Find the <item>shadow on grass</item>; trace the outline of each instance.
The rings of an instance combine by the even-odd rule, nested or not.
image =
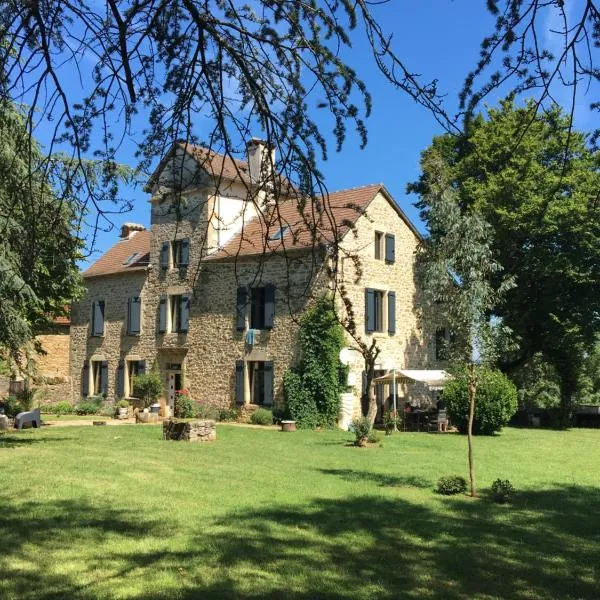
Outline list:
[[[332,475],[337,476],[349,482],[366,481],[371,482],[383,487],[405,487],[432,488],[433,486],[431,482],[423,478],[414,476],[397,476],[381,473],[370,472],[351,469],[319,469],[320,472],[326,475]]]
[[[31,437],[27,434],[0,434],[0,449],[5,448],[14,448],[22,446],[26,446],[39,443],[43,444],[61,442],[73,439],[69,437]]]
[[[512,506],[499,506],[480,500],[446,498],[435,503],[436,509],[403,500],[369,496],[315,500],[308,504],[239,510],[213,522],[163,523],[140,519],[138,511],[118,511],[76,502],[2,503],[3,514],[12,516],[0,522],[0,583],[4,578],[4,596],[23,598],[96,598],[106,594],[102,585],[113,585],[115,593],[125,584],[136,583],[127,598],[287,598],[302,599],[427,597],[446,598],[599,598],[597,561],[600,551],[600,496],[597,489],[588,487],[559,487],[547,491],[520,493]],[[21,564],[34,544],[38,555],[52,563],[52,556],[67,544],[76,544],[85,557],[80,573],[93,581],[85,586],[77,576],[44,571],[43,563],[35,570],[7,570],[10,561]],[[186,542],[169,544],[169,533],[173,528]],[[107,573],[104,579],[93,574],[100,564]],[[158,573],[174,575],[176,580],[155,579]],[[138,538],[143,542],[133,550],[127,547]],[[162,542],[161,550],[149,549]]]

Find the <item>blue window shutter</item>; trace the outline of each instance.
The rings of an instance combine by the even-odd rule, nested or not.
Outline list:
[[[104,311],[105,305],[104,301],[94,301],[92,304],[92,336],[104,336]]]
[[[179,332],[187,332],[189,328],[190,304],[191,300],[189,294],[185,294],[180,297],[179,314]]]
[[[389,233],[385,235],[385,261],[390,264],[395,262],[395,236]]]
[[[365,328],[367,333],[375,332],[375,290],[367,288],[365,290]]]
[[[395,292],[388,292],[388,332],[391,336],[396,333],[396,296]]]
[[[117,396],[121,398],[124,397],[124,383],[125,363],[125,359],[120,359],[118,365],[116,376],[116,380]]]
[[[128,320],[128,333],[131,334],[136,335],[140,333],[141,315],[141,297],[130,297],[128,303],[129,303],[128,310],[129,319]]]
[[[160,262],[161,268],[165,269],[169,268],[169,257],[170,243],[167,241],[162,243],[160,258]]]
[[[81,377],[81,392],[83,397],[87,397],[89,394],[89,361],[84,359]]]
[[[246,324],[246,317],[247,295],[247,287],[237,287],[236,308],[236,329],[239,331],[244,331]]]
[[[96,307],[97,301],[93,301],[92,303],[91,310],[91,334],[92,336],[96,335]]]
[[[265,329],[271,329],[274,327],[275,311],[275,286],[271,284],[267,284],[265,287],[264,306],[264,325]]]
[[[164,295],[160,297],[159,310],[159,332],[162,333],[166,332],[167,320],[167,297],[168,296]]]
[[[179,266],[188,266],[189,262],[189,238],[186,238],[181,241],[181,251],[179,259]]]
[[[236,381],[235,386],[236,398],[236,403],[241,405],[245,404],[244,364],[244,360],[236,360]]]
[[[102,361],[101,365],[100,376],[100,388],[102,394],[108,393],[108,361]]]
[[[274,368],[273,361],[266,361],[263,366],[264,372],[264,391],[263,404],[267,406],[273,406],[274,388]]]

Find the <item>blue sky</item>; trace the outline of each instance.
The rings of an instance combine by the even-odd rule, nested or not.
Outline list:
[[[417,212],[413,205],[415,198],[405,194],[406,184],[418,177],[419,153],[429,145],[433,136],[441,133],[441,128],[427,111],[413,102],[409,97],[393,88],[378,71],[365,41],[359,33],[359,39],[347,56],[347,61],[365,81],[373,99],[373,111],[367,123],[369,141],[365,149],[361,150],[359,137],[350,132],[341,152],[336,153],[332,140],[328,160],[322,167],[330,190],[349,188],[376,182],[383,182],[412,221],[423,231]],[[484,0],[420,0],[416,1],[392,0],[373,9],[386,30],[393,34],[393,48],[413,72],[421,73],[424,80],[438,79],[438,90],[447,94],[447,107],[452,114],[456,111],[457,96],[466,75],[478,57],[480,40],[493,29],[493,19],[486,9]],[[126,191],[134,206],[132,212],[115,218],[115,230],[99,233],[95,251],[89,260],[93,260],[117,240],[120,222],[133,221],[149,225],[149,212],[148,197],[141,188]],[[134,144],[127,143],[119,157],[120,162],[135,165]],[[591,127],[591,123],[587,123],[587,111],[584,107],[578,115],[579,125]],[[73,77],[69,82],[74,96],[80,95],[81,86]],[[42,142],[48,133],[42,128],[35,133]],[[331,132],[325,129],[321,132],[331,141]]]

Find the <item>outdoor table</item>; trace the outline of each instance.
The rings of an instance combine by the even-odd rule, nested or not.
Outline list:
[[[420,432],[423,426],[427,431],[429,423],[429,420],[432,415],[436,414],[436,411],[426,410],[417,409],[404,414],[405,418],[405,428],[411,429],[411,425],[412,426],[416,427],[416,431]]]

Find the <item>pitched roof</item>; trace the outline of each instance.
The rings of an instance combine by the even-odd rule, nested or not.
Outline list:
[[[149,264],[151,240],[151,231],[145,230],[141,231],[132,232],[129,238],[120,240],[114,245],[86,270],[82,273],[83,277],[91,277],[111,274],[144,270]]]
[[[279,205],[245,223],[242,229],[221,249],[208,257],[207,260],[213,260],[283,251],[304,250],[312,248],[314,244],[329,242],[336,238],[340,240],[351,228],[358,218],[364,213],[371,202],[380,191],[385,190],[383,184],[374,184],[330,193],[328,199],[319,210],[313,212],[310,204],[302,208],[297,200],[280,201]]]

